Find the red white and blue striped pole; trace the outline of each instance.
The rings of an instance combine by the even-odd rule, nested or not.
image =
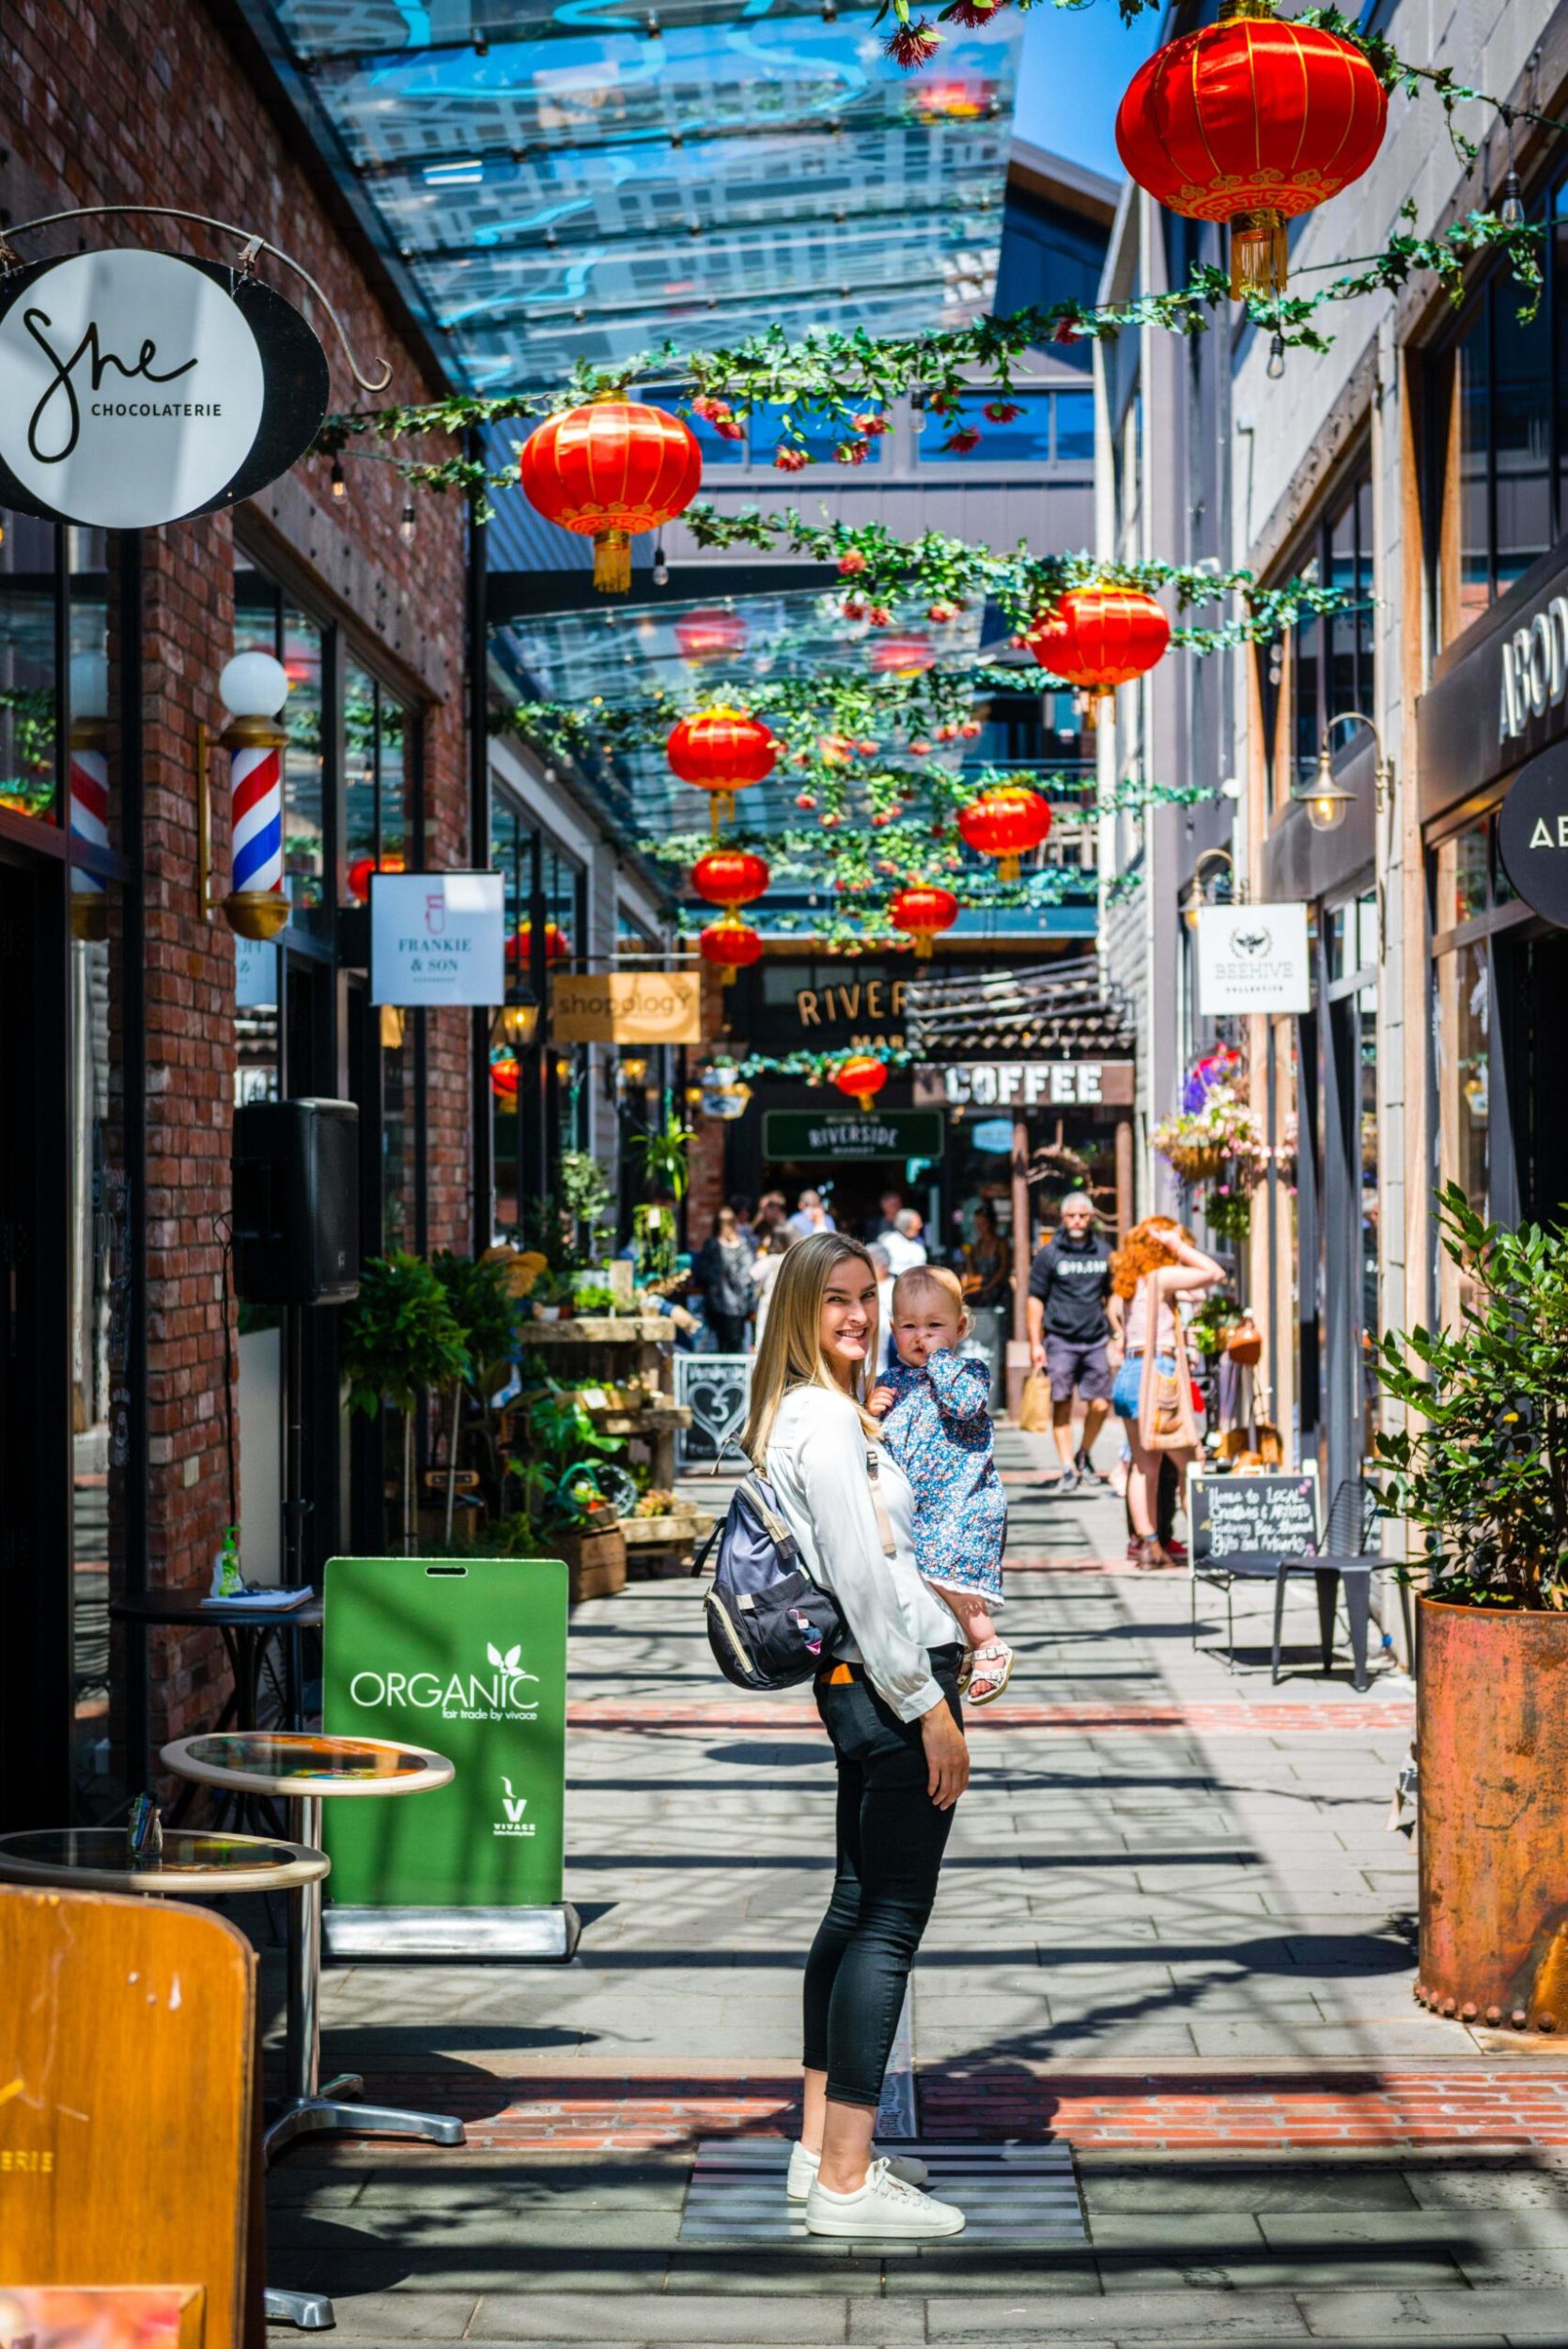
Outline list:
[[[226,921],[239,935],[263,941],[275,938],[287,924],[290,909],[284,888],[284,758],[288,731],[276,722],[289,689],[285,667],[270,655],[253,651],[234,657],[223,669],[218,693],[232,718],[219,740],[231,755],[232,891],[223,906]]]
[[[108,661],[102,652],[73,655],[70,665],[69,828],[72,840],[107,849],[109,803]],[[73,861],[70,871],[70,922],[73,936],[82,941],[102,941],[108,934],[107,885],[103,878]]]

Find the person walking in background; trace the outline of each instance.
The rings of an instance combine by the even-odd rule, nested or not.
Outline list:
[[[866,2243],[939,2238],[963,2232],[963,2211],[921,2192],[928,2173],[915,2155],[877,2153],[873,2127],[913,1958],[930,1915],[956,1802],[970,1780],[957,1683],[963,1647],[955,1616],[920,1578],[913,1552],[913,1493],[865,1408],[866,1374],[877,1342],[877,1272],[863,1245],[820,1234],[791,1248],[783,1261],[753,1379],[742,1449],[768,1481],[809,1573],[838,1603],[846,1629],[822,1659],[814,1684],[817,1709],[834,1747],[837,1777],[835,1875],[831,1899],[807,1957],[803,1989],[804,2117],[788,2166],[787,2195],[803,2203],[807,2232]]]
[[[782,1192],[775,1190],[765,1193],[760,1201],[752,1225],[753,1237],[759,1244],[789,1221],[785,1198]]]
[[[798,1238],[785,1220],[764,1234],[753,1261],[752,1268],[756,1299],[753,1343],[756,1349],[761,1347],[771,1294],[784,1255]]]
[[[1185,1375],[1185,1350],[1179,1342],[1178,1299],[1218,1284],[1224,1277],[1221,1266],[1195,1247],[1188,1233],[1171,1219],[1153,1216],[1132,1229],[1111,1262],[1115,1294],[1123,1301],[1125,1350],[1114,1386],[1114,1409],[1125,1424],[1131,1458],[1126,1496],[1131,1532],[1127,1554],[1137,1565],[1152,1569],[1180,1564],[1166,1549],[1157,1534],[1158,1483],[1164,1462],[1170,1461],[1179,1485],[1194,1455],[1194,1446],[1151,1446],[1145,1421],[1146,1354],[1154,1350],[1153,1375],[1177,1384],[1176,1408],[1191,1425],[1188,1399],[1179,1392],[1179,1381]]]
[[[734,1207],[724,1206],[715,1217],[712,1233],[700,1251],[693,1268],[693,1279],[703,1292],[706,1322],[715,1337],[717,1351],[726,1354],[744,1353],[746,1326],[756,1306],[756,1285],[753,1271],[753,1251],[748,1239],[742,1236]]]
[[[992,1366],[992,1404],[999,1407],[1004,1392],[1005,1342],[1011,1327],[1008,1318],[1012,1294],[1012,1259],[1010,1242],[1000,1234],[995,1207],[984,1200],[974,1208],[971,1238],[961,1247],[964,1293],[973,1317],[976,1341],[984,1346]]]
[[[1072,1493],[1081,1482],[1097,1488],[1105,1482],[1092,1465],[1093,1447],[1109,1412],[1112,1389],[1110,1248],[1094,1230],[1094,1207],[1087,1194],[1078,1190],[1063,1199],[1058,1233],[1036,1254],[1031,1266],[1027,1312],[1032,1367],[1049,1376],[1053,1432],[1061,1468],[1052,1488],[1059,1496]],[[1075,1391],[1084,1405],[1083,1432],[1074,1447],[1073,1416]]]
[[[895,1189],[888,1189],[879,1195],[877,1215],[872,1220],[866,1235],[868,1241],[874,1243],[882,1239],[896,1228],[896,1220],[905,1204],[902,1192]]]
[[[800,1238],[821,1233],[833,1234],[836,1230],[835,1221],[825,1206],[818,1191],[809,1189],[800,1194],[797,1212],[788,1219],[792,1229]]]
[[[927,1251],[923,1238],[924,1220],[918,1211],[910,1207],[904,1207],[896,1214],[893,1230],[883,1235],[878,1243],[885,1250],[893,1274],[895,1278],[927,1261]]]
[[[869,1246],[868,1253],[877,1275],[877,1346],[874,1368],[878,1380],[886,1368],[892,1353],[892,1320],[894,1282],[891,1261],[886,1245],[879,1241]]]

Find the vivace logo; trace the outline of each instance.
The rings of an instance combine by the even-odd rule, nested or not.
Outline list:
[[[447,1678],[429,1671],[409,1672],[363,1671],[352,1677],[349,1689],[350,1703],[364,1708],[408,1707],[439,1714],[444,1719],[532,1720],[537,1717],[539,1677],[522,1668],[520,1642],[504,1650],[489,1641],[485,1652],[489,1674],[452,1672]]]
[[[533,1837],[536,1832],[535,1824],[524,1819],[528,1797],[515,1796],[509,1777],[503,1775],[501,1781],[504,1792],[502,1806],[505,1818],[494,1823],[492,1832],[498,1836],[515,1836]]]

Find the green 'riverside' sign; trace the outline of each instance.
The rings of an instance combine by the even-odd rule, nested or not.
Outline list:
[[[453,1782],[430,1794],[326,1805],[325,1840],[333,1863],[328,1888],[334,1906],[404,1908],[542,1906],[562,1901],[567,1572],[561,1561],[343,1558],[329,1561],[325,1574],[323,1726],[327,1733],[399,1740],[439,1751],[456,1765]]]
[[[819,1112],[766,1111],[763,1119],[763,1157],[769,1160],[801,1161],[825,1157],[840,1161],[936,1159],[943,1156],[945,1118],[937,1110],[898,1110],[861,1112],[846,1108],[826,1109]]]

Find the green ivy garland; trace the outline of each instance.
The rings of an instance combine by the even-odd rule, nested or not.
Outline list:
[[[908,394],[941,422],[952,423],[965,396],[990,387],[998,411],[1008,406],[1026,355],[1050,343],[1112,338],[1126,328],[1153,326],[1193,335],[1233,309],[1226,271],[1200,263],[1183,288],[1103,305],[1069,301],[906,335],[877,337],[862,330],[820,333],[793,345],[778,325],[732,347],[688,354],[669,343],[605,369],[581,360],[564,384],[489,397],[456,392],[433,402],[334,412],[326,418],[314,446],[317,455],[385,454],[354,445],[464,433],[618,395],[634,381],[689,385],[683,407],[716,423],[734,421],[765,405],[781,411],[775,463],[787,472],[803,462],[807,432],[824,428],[843,434],[835,453],[845,464],[862,462],[888,402]],[[1433,271],[1455,303],[1463,299],[1465,268],[1481,253],[1497,251],[1527,293],[1523,316],[1533,316],[1541,287],[1540,224],[1505,222],[1498,214],[1475,209],[1431,239],[1415,234],[1416,207],[1409,201],[1400,214],[1409,225],[1380,252],[1355,262],[1316,265],[1342,272],[1312,291],[1248,300],[1250,319],[1284,346],[1327,351],[1333,338],[1313,322],[1321,308],[1376,289],[1398,291],[1418,270]],[[434,490],[459,490],[487,516],[491,487],[516,487],[516,474],[466,455],[435,459],[388,456],[405,479]]]

